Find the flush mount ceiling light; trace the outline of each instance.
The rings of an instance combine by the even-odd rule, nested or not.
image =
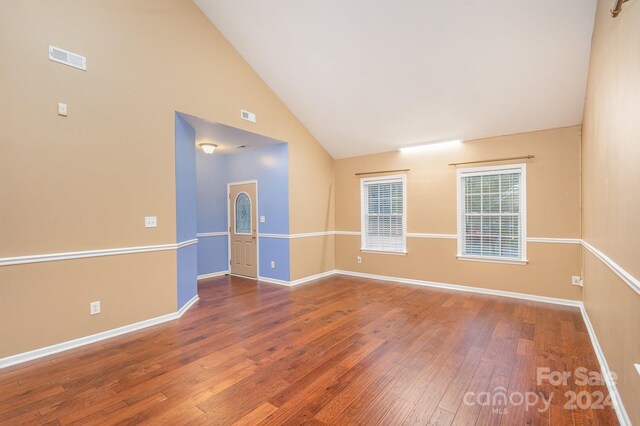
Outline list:
[[[200,143],[199,145],[205,153],[206,154],[210,155],[214,153],[214,152],[217,147],[217,145],[212,143]]]
[[[400,152],[407,153],[422,151],[430,149],[435,146],[441,147],[446,145],[447,146],[452,146],[462,144],[463,141],[460,139],[456,139],[454,140],[450,140],[434,142],[416,146],[404,147],[399,149]]]

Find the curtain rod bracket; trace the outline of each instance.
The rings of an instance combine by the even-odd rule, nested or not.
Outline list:
[[[615,5],[613,9],[610,9],[611,15],[612,13],[612,18],[616,18],[622,11],[622,5],[630,0],[616,0],[616,1]]]

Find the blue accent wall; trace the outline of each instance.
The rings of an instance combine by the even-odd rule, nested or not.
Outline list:
[[[228,160],[229,156],[221,155],[207,155],[201,149],[197,149],[196,154],[197,188],[197,226],[198,232],[223,232],[227,230],[227,187],[226,189],[227,178]]]
[[[197,238],[197,225],[198,219],[196,185],[197,187],[195,143],[195,131],[177,112],[175,116],[176,202],[176,239],[178,243]],[[179,309],[197,294],[197,244],[177,249],[177,304]]]
[[[177,298],[178,309],[182,308],[189,301],[198,294],[197,289],[197,269],[199,248],[197,243],[177,249],[177,262],[178,266],[177,271],[177,281],[178,285]]]
[[[261,233],[289,234],[288,171],[288,144],[278,144],[238,154],[228,156],[228,182],[234,182],[250,180],[258,180],[258,193],[259,215],[266,216],[266,222],[258,224]]]
[[[283,143],[231,155],[207,155],[197,149],[196,157],[197,171],[198,233],[227,232],[227,183],[251,180],[258,180],[258,215],[266,218],[266,223],[258,223],[259,233],[282,234],[289,234],[288,171],[288,145]],[[260,237],[259,242],[259,276],[288,281],[290,277],[289,254],[289,240],[282,238],[270,238]],[[228,240],[226,236],[199,237],[198,252],[198,276],[229,269]],[[272,260],[276,262],[276,268],[272,269],[270,265]]]

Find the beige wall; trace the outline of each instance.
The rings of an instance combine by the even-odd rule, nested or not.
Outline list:
[[[322,236],[290,239],[291,264],[290,277],[291,281],[303,278],[308,277],[335,269],[336,255],[335,250],[336,246],[334,234],[326,236]]]
[[[592,44],[586,103],[583,122],[583,238],[619,265],[636,279],[640,279],[640,187],[640,58],[638,47],[640,42],[640,2],[628,2],[619,16],[613,20],[609,12],[612,2],[599,0]],[[584,275],[585,279],[584,302],[609,365],[619,376],[618,386],[627,411],[633,424],[640,424],[640,377],[633,367],[633,363],[640,363],[640,296],[591,253],[584,250]]]
[[[458,146],[434,146],[432,150],[411,154],[394,152],[336,160],[336,228],[340,231],[360,231],[360,178],[354,173],[395,169],[410,169],[407,175],[407,233],[457,234],[456,169],[447,163],[534,154],[535,158],[527,161],[527,237],[562,238],[580,238],[580,127],[571,127],[464,142]],[[571,276],[580,274],[580,251],[578,246],[572,244],[528,243],[529,264],[523,266],[462,261],[456,260],[456,240],[408,238],[408,255],[400,256],[360,253],[358,236],[338,236],[336,268],[340,269],[463,285],[467,285],[577,300],[581,298],[580,289],[571,285]],[[363,263],[359,265],[355,262],[358,255],[363,256]]]
[[[0,121],[0,233],[0,258],[27,255],[175,243],[174,111],[179,111],[289,142],[291,232],[322,231],[332,228],[331,186],[333,181],[332,159],[190,0],[60,0],[4,0],[0,17]],[[10,323],[14,328],[11,342],[1,339],[0,357],[72,338],[102,331],[117,325],[175,311],[175,253],[161,274],[133,261],[140,255],[111,257],[107,263],[85,260],[0,267],[0,327],[4,336]],[[88,56],[86,73],[48,60],[48,43]],[[106,303],[100,316],[89,318],[88,304],[96,299],[117,301],[117,307]],[[24,322],[15,323],[15,308],[28,313],[45,303],[57,306],[57,311],[46,310],[36,315],[23,315]],[[145,230],[142,219],[150,214],[158,216],[158,228]],[[256,124],[238,118],[241,107],[257,114]],[[57,102],[67,102],[70,116],[63,118],[56,115]],[[148,304],[151,285],[159,302],[152,310],[138,306]],[[306,267],[312,271],[333,266],[320,261]],[[93,266],[92,277],[110,277],[114,280],[88,277],[84,263]],[[67,317],[56,312],[79,312]],[[18,339],[14,336],[28,333],[33,336]],[[293,269],[300,258],[292,256]],[[83,284],[88,291],[76,291]],[[323,238],[315,243],[322,248]]]
[[[176,310],[176,251],[159,251],[119,256],[110,256],[4,267],[0,267],[1,298],[0,358],[14,354],[62,342],[156,317]],[[101,300],[101,315],[89,316],[89,301]]]

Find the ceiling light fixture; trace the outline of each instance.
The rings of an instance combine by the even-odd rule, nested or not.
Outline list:
[[[400,152],[407,153],[416,152],[426,150],[431,148],[435,146],[441,147],[445,145],[450,146],[463,144],[461,139],[457,139],[455,140],[450,140],[434,142],[416,146],[404,147],[399,149]]]
[[[205,153],[206,154],[210,155],[213,154],[217,146],[216,144],[208,143],[200,143],[199,145]]]

